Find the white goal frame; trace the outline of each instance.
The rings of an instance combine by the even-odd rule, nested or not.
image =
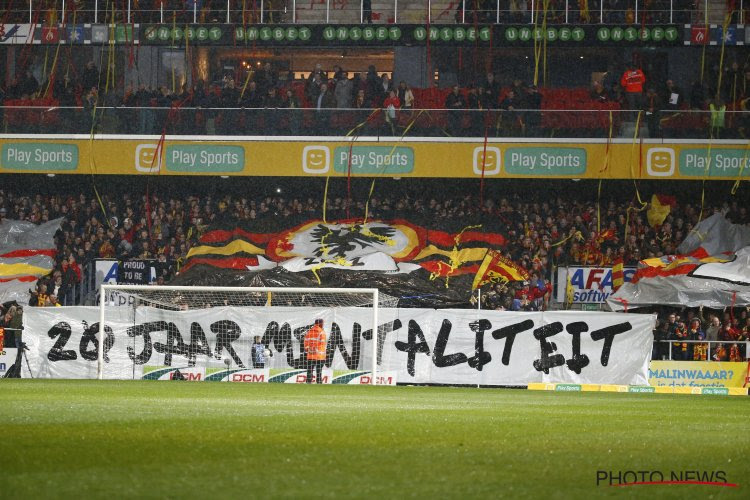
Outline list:
[[[228,287],[206,286],[175,286],[102,284],[100,288],[99,307],[99,319],[97,365],[97,376],[98,380],[103,380],[104,356],[104,336],[106,299],[108,292],[117,291],[131,292],[146,291],[159,291],[210,292],[214,291],[225,292],[265,293],[270,292],[330,294],[370,294],[372,298],[372,318],[373,324],[372,349],[371,384],[376,386],[377,374],[379,292],[377,288],[316,288],[294,287]]]

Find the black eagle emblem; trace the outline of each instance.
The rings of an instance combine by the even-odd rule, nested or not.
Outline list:
[[[320,257],[325,254],[331,257],[344,257],[352,251],[358,248],[362,249],[373,246],[374,244],[391,238],[395,233],[394,229],[386,226],[370,227],[366,233],[362,232],[363,225],[359,224],[348,226],[338,229],[332,229],[319,223],[311,232],[311,241],[318,244],[318,248],[314,252],[315,257]]]

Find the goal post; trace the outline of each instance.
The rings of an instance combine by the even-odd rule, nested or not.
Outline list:
[[[377,384],[378,364],[382,357],[378,315],[380,307],[397,307],[398,299],[379,292],[376,288],[237,287],[120,285],[103,284],[100,289],[97,358],[97,377],[120,379],[182,377],[187,374],[197,380],[290,382],[293,375],[297,382],[312,380],[319,383],[347,383],[340,381],[357,379],[361,383]],[[321,322],[325,337],[316,338],[313,327]]]

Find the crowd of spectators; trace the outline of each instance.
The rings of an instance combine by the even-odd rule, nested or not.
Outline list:
[[[668,359],[682,361],[729,361],[740,362],[746,359],[746,341],[750,340],[750,305],[746,308],[728,308],[722,311],[691,308],[681,310],[669,309],[660,314],[654,334],[654,342],[652,359],[661,360]]]
[[[730,62],[721,72],[717,66],[710,79],[690,83],[688,91],[671,79],[662,82],[643,79],[635,92],[620,71],[613,68],[590,88],[540,88],[516,78],[510,86],[502,86],[492,71],[465,86],[411,88],[405,81],[394,82],[387,72],[379,72],[371,65],[366,73],[348,73],[339,65],[327,71],[318,63],[304,80],[295,80],[293,72],[281,72],[270,63],[241,74],[227,73],[212,83],[201,81],[174,90],[167,87],[125,86],[123,90],[104,89],[94,60],[89,62],[75,81],[67,74],[40,84],[30,71],[22,72],[5,91],[0,90],[0,102],[4,102],[5,131],[27,133],[59,131],[61,127],[72,132],[86,133],[92,130],[102,133],[220,135],[340,135],[356,130],[363,135],[390,135],[485,136],[607,136],[612,118],[613,136],[623,121],[634,120],[633,113],[624,110],[643,110],[641,122],[647,124],[650,137],[691,137],[738,138],[750,135],[750,63]]]
[[[185,261],[188,252],[208,226],[219,222],[231,225],[247,222],[264,222],[269,231],[278,231],[303,218],[315,219],[322,216],[322,199],[318,194],[251,196],[231,194],[201,196],[192,191],[164,196],[152,193],[147,200],[144,194],[125,190],[121,193],[96,196],[76,195],[50,195],[0,191],[0,221],[7,219],[27,220],[38,223],[63,217],[62,227],[55,237],[57,263],[53,272],[44,282],[47,290],[37,290],[39,304],[55,298],[66,304],[74,303],[80,298],[67,296],[68,291],[82,280],[82,271],[95,259],[153,259],[161,262],[159,276],[168,281]],[[598,206],[593,198],[563,199],[552,193],[528,193],[520,191],[495,197],[487,196],[482,205],[476,195],[374,193],[368,208],[369,217],[388,219],[396,217],[430,222],[429,227],[439,228],[458,220],[484,218],[506,236],[507,244],[501,250],[507,258],[529,270],[540,283],[550,279],[553,266],[570,265],[611,265],[621,257],[626,266],[635,266],[640,260],[675,253],[677,247],[697,222],[701,211],[700,204],[691,199],[677,204],[660,227],[652,228],[646,220],[646,213],[631,203],[604,201]],[[327,218],[331,219],[365,215],[365,201],[348,201],[343,195],[327,198]],[[703,218],[715,211],[723,212],[732,223],[749,224],[750,218],[746,205],[734,201],[704,209]]]

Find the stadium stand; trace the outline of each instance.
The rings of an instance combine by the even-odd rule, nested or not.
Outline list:
[[[690,47],[668,46],[662,49],[679,61],[664,71],[662,59],[638,48],[557,46],[549,55],[558,58],[554,76],[546,73],[547,49],[532,45],[500,51],[494,48],[427,46],[425,68],[431,61],[436,72],[427,77],[405,70],[411,57],[394,43],[385,48],[386,59],[366,60],[383,54],[344,44],[309,49],[303,63],[289,63],[295,45],[273,47],[257,57],[255,43],[238,47],[237,40],[211,49],[211,62],[199,62],[188,43],[148,49],[155,69],[143,70],[139,50],[127,36],[108,62],[101,47],[46,44],[33,38],[73,24],[110,22],[176,28],[180,25],[283,25],[434,24],[442,26],[521,25],[585,26],[618,24],[634,27],[700,22],[742,24],[749,10],[726,9],[711,2],[650,2],[638,11],[638,3],[590,1],[571,5],[554,2],[543,11],[538,2],[437,1],[431,2],[294,2],[286,1],[122,2],[110,13],[95,0],[8,6],[0,12],[3,29],[15,22],[38,26],[25,42],[3,48],[7,64],[0,85],[0,133],[27,139],[50,134],[99,136],[228,136],[419,137],[445,140],[504,138],[521,141],[559,138],[607,140],[633,138],[633,147],[643,147],[643,140],[705,139],[747,139],[750,128],[750,61],[737,40],[708,47],[708,55]],[[571,190],[569,181],[550,181],[546,187],[520,183],[493,188],[492,194],[441,188],[440,181],[405,188],[377,186],[368,202],[352,200],[349,192],[321,198],[322,186],[297,185],[295,194],[273,192],[273,186],[295,184],[287,179],[260,181],[248,194],[216,181],[163,181],[157,189],[150,179],[134,190],[132,179],[114,178],[107,182],[118,189],[86,188],[58,178],[43,183],[24,176],[0,190],[0,219],[43,223],[62,217],[62,228],[55,236],[55,265],[51,272],[32,285],[32,305],[74,305],[91,303],[88,285],[96,259],[137,259],[158,261],[159,282],[168,282],[178,274],[208,228],[216,224],[250,224],[275,233],[302,219],[368,217],[385,220],[400,218],[444,224],[478,217],[492,220],[507,243],[494,249],[533,274],[538,300],[516,303],[523,289],[486,287],[485,306],[492,308],[548,308],[555,269],[562,266],[636,266],[641,260],[672,255],[697,223],[710,213],[720,213],[736,224],[750,224],[746,204],[741,197],[694,187],[653,186],[652,192],[679,191],[667,217],[660,224],[649,224],[637,185],[634,193],[620,182]],[[620,76],[631,61],[643,66],[648,80],[634,107]],[[747,338],[747,314],[736,308],[729,319],[731,331],[719,340]],[[602,53],[600,61],[579,71],[578,61]],[[188,58],[187,68],[169,61],[170,54]],[[690,349],[681,356],[704,355]],[[567,190],[576,193],[572,198],[559,195]]]

